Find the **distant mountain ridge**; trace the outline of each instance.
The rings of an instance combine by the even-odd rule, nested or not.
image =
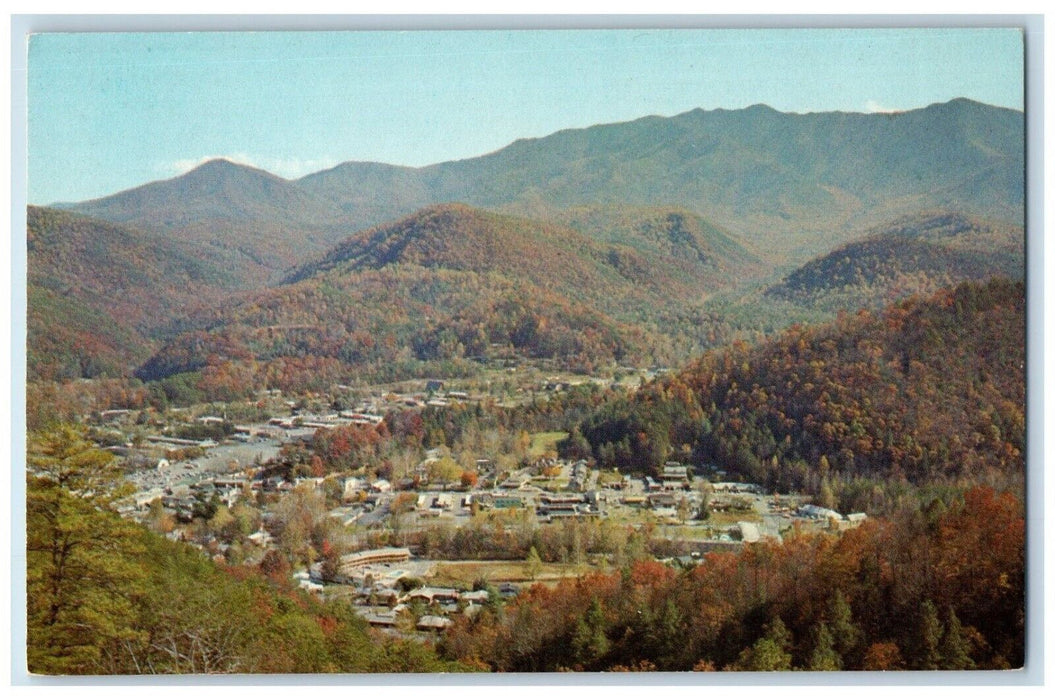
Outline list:
[[[96,218],[122,224],[201,247],[202,257],[216,261],[226,270],[234,287],[257,288],[271,281],[282,271],[296,264],[305,256],[326,250],[342,234],[333,230],[339,223],[339,212],[331,203],[305,191],[294,183],[262,170],[223,159],[209,161],[178,177],[151,183],[106,197],[60,208]]]
[[[457,200],[484,207],[537,204],[561,208],[588,204],[679,205],[743,233],[752,226],[841,221],[873,208],[882,209],[884,219],[925,208],[941,207],[1020,221],[1022,210],[1023,155],[1023,113],[964,100],[953,101],[897,114],[812,113],[802,115],[781,113],[761,105],[739,110],[695,110],[672,117],[646,117],[630,122],[561,131],[543,138],[521,140],[489,155],[412,170],[388,169],[383,189],[403,193],[417,203]],[[348,191],[360,202],[382,173],[375,167],[349,163],[299,180],[307,189],[333,197]],[[835,213],[817,217],[818,208],[833,209]]]
[[[797,321],[820,321],[841,309],[876,305],[964,280],[1022,276],[1023,113],[962,99],[896,114],[783,114],[761,104],[741,110],[695,110],[669,118],[654,116],[520,140],[488,155],[418,168],[350,162],[293,181],[222,159],[205,163],[186,174],[87,202],[51,209],[30,208],[33,343],[59,337],[43,355],[63,357],[41,375],[92,376],[100,370],[76,346],[99,347],[110,373],[158,352],[139,368],[144,380],[200,370],[228,379],[239,362],[262,372],[320,371],[320,377],[363,371],[377,377],[445,368],[457,374],[470,358],[512,353],[585,369],[612,362],[674,363],[738,337],[758,337]],[[91,275],[105,269],[102,287]]]
[[[888,114],[838,113],[785,114],[761,105],[739,110],[695,110],[672,117],[649,116],[629,122],[560,131],[546,137],[520,140],[488,155],[414,168],[351,161],[292,181],[224,161],[207,163],[184,175],[69,207],[81,213],[151,227],[196,229],[214,222],[263,223],[312,230],[307,246],[319,252],[350,233],[401,217],[432,204],[459,201],[476,207],[510,209],[537,219],[570,206],[678,206],[769,247],[794,249],[801,238],[815,248],[850,229],[927,209],[942,208],[1020,223],[1023,215],[1024,121],[1022,112],[959,99],[914,110]]]
[[[151,228],[174,228],[190,225],[203,220],[238,221],[276,221],[302,224],[332,220],[334,213],[325,200],[318,198],[291,182],[263,170],[224,159],[213,159],[180,176],[150,183],[109,196],[63,207],[94,217]]]

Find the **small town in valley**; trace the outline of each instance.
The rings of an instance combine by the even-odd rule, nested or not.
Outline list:
[[[425,380],[355,392],[342,385],[330,396],[288,399],[278,390],[261,391],[255,415],[235,421],[221,414],[236,407],[211,405],[158,411],[115,409],[85,417],[100,445],[120,458],[135,492],[119,503],[121,513],[161,530],[168,538],[196,545],[219,562],[266,565],[266,561],[301,561],[282,574],[314,595],[350,600],[372,627],[402,635],[436,635],[460,616],[475,616],[489,601],[513,598],[526,586],[546,585],[593,570],[611,570],[627,560],[634,546],[675,568],[697,566],[707,552],[738,549],[760,541],[778,542],[791,530],[840,531],[860,525],[865,513],[841,514],[804,494],[766,492],[762,485],[731,480],[721,465],[697,466],[669,460],[653,474],[599,468],[595,460],[560,458],[555,447],[567,432],[530,434],[524,453],[511,457],[498,452],[456,456],[448,446],[424,447],[402,458],[401,470],[358,467],[318,475],[293,466],[335,430],[352,426],[374,429],[405,414],[446,411],[502,400],[514,403],[546,400],[581,383],[612,384],[612,379],[549,377],[533,380],[498,398],[451,381]],[[508,535],[509,550],[473,545],[469,534],[495,534]],[[629,385],[657,370],[626,371],[622,375]]]

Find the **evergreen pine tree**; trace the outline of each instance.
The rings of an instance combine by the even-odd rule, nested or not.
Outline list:
[[[655,619],[650,621],[647,634],[648,653],[653,661],[661,668],[670,668],[676,658],[683,647],[683,634],[681,628],[683,617],[681,612],[673,600],[668,599],[663,606]]]
[[[817,671],[836,671],[842,669],[842,660],[834,647],[833,636],[827,624],[822,621],[813,628],[813,647],[808,660],[808,670]]]
[[[854,623],[852,610],[848,602],[840,589],[836,589],[835,593],[829,603],[827,614],[828,626],[832,635],[834,648],[845,664],[851,664],[854,657],[862,641],[863,636],[859,627]]]
[[[936,670],[941,668],[941,655],[939,650],[942,634],[942,626],[935,607],[932,601],[928,599],[921,604],[917,633],[916,646],[917,652],[914,667],[925,670]]]
[[[791,670],[792,657],[790,652],[790,648],[793,641],[791,634],[784,624],[781,618],[777,615],[765,628],[765,634],[750,647],[742,651],[734,669],[744,671],[786,671]]]
[[[962,626],[953,608],[949,606],[946,611],[944,631],[939,646],[939,652],[941,659],[941,668],[951,670],[967,670],[975,668],[975,664],[970,655],[970,645],[963,633]]]
[[[571,644],[574,657],[576,661],[586,667],[608,652],[609,644],[606,634],[606,623],[604,612],[598,599],[595,596],[585,614],[578,620]]]

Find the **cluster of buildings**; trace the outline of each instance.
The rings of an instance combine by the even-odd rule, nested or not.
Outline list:
[[[478,486],[428,484],[429,464],[442,458],[438,451],[429,451],[415,473],[393,480],[348,475],[343,482],[343,506],[330,514],[362,527],[394,527],[393,513],[408,514],[399,525],[404,528],[427,527],[427,520],[451,518],[457,527],[479,510],[519,509],[533,514],[538,522],[604,518],[620,512],[634,519],[634,510],[673,525],[696,519],[707,495],[693,487],[699,479],[691,467],[670,461],[654,474],[640,478],[608,472],[602,476],[586,462],[546,458],[509,473],[497,474],[489,459],[477,462]],[[356,600],[373,626],[393,626],[406,606],[427,607],[431,612],[417,620],[420,629],[442,629],[456,615],[486,603],[487,592],[421,587],[406,591],[399,581],[425,577],[406,549],[394,548],[355,553],[341,560],[338,570],[323,581],[321,564],[301,576],[302,587],[318,591],[325,582],[354,587]],[[156,468],[143,470],[139,490],[129,508],[142,514],[156,499],[180,520],[190,521],[203,502],[221,502],[232,507],[244,494],[254,492],[281,494],[315,478],[291,480],[273,470],[245,468],[213,470],[159,460]],[[446,391],[442,382],[432,381],[417,393],[388,392],[336,413],[301,413],[255,425],[233,426],[232,443],[251,441],[275,447],[299,439],[310,440],[318,429],[349,425],[376,426],[384,420],[384,414],[396,406],[418,408],[441,402],[476,400],[466,392]],[[709,506],[712,511],[743,510],[734,526],[727,518],[721,536],[749,543],[779,533],[778,517],[795,517],[825,523],[836,521],[840,527],[853,527],[866,517],[862,512],[845,515],[808,503],[784,514],[762,507],[750,515],[763,491],[758,485],[723,481],[710,484]],[[194,446],[216,453],[250,447],[225,443],[218,448],[213,440],[188,440],[160,435],[146,438],[160,448]],[[194,420],[205,425],[223,423],[228,434],[232,426],[219,416],[203,416]],[[249,539],[265,549],[269,545],[267,532],[262,530]],[[120,421],[127,418],[127,411],[103,418]],[[554,385],[548,389],[558,391],[567,387]]]
[[[644,479],[646,490],[650,493],[664,491],[668,492],[690,488],[692,477],[687,466],[672,462],[667,462],[663,467],[657,479],[647,475]]]
[[[845,524],[852,526],[858,525],[866,519],[866,514],[860,512],[843,515],[834,510],[811,504],[806,504],[797,508],[796,513],[799,517],[820,521],[833,522],[841,526]]]
[[[418,632],[439,632],[449,626],[457,616],[475,617],[491,599],[492,592],[485,590],[466,590],[457,588],[420,585],[409,588],[405,585],[407,581],[419,582],[431,573],[431,563],[414,560],[408,548],[388,547],[357,552],[341,557],[336,571],[327,572],[321,563],[314,565],[309,571],[295,574],[303,589],[321,592],[323,584],[337,584],[351,587],[353,601],[369,624],[377,628],[395,629],[402,618]],[[493,594],[507,598],[516,596],[518,589],[507,582],[495,589]]]

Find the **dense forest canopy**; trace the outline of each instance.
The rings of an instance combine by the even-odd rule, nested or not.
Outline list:
[[[864,310],[821,327],[796,327],[761,345],[740,345],[707,354],[676,375],[659,380],[635,396],[615,404],[585,422],[580,429],[601,465],[633,463],[638,470],[653,471],[669,458],[686,458],[698,464],[723,464],[742,477],[782,490],[807,489],[815,493],[837,479],[847,491],[847,508],[875,510],[879,503],[858,503],[868,492],[850,495],[853,482],[909,480],[919,484],[948,478],[1021,485],[1024,473],[1025,407],[1025,285],[996,279],[984,285],[966,283],[928,298],[913,298],[874,314]]]

